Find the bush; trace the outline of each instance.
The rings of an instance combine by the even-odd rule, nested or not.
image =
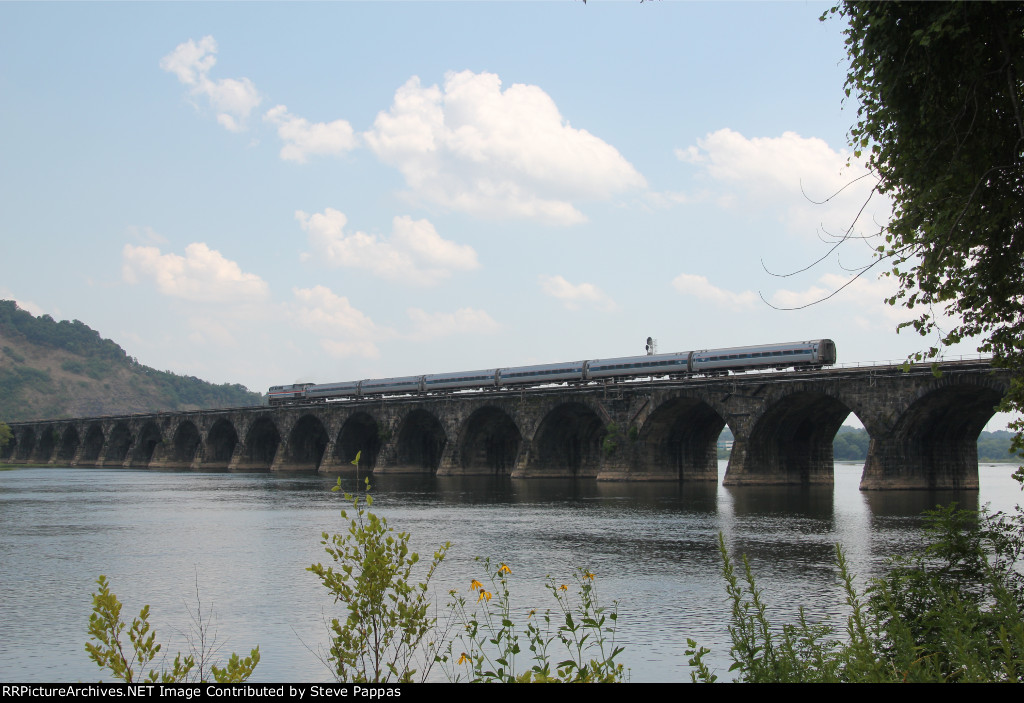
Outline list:
[[[1013,516],[957,510],[955,505],[925,513],[927,546],[911,557],[891,560],[888,575],[873,580],[864,595],[858,594],[840,547],[836,545],[837,565],[850,610],[843,638],[829,622],[809,624],[802,610],[797,624],[773,629],[748,562],[744,557],[742,579],[737,573],[720,534],[726,589],[732,603],[730,632],[732,667],[741,682],[1015,682],[1024,678],[1024,579],[1017,569],[1024,543],[1024,512]],[[708,650],[690,640],[689,661],[693,681],[712,682],[717,678],[702,661]]]
[[[546,587],[556,600],[558,608],[554,616],[557,626],[553,625],[551,610],[539,616],[535,608],[527,612],[526,638],[531,655],[532,666],[520,672],[517,658],[522,651],[518,627],[513,618],[509,587],[510,567],[503,563],[495,568],[488,558],[483,563],[492,591],[475,578],[470,585],[472,603],[453,590],[449,607],[450,621],[460,634],[448,643],[445,655],[439,658],[450,681],[491,682],[622,682],[625,678],[624,666],[614,660],[624,649],[615,645],[616,606],[609,611],[599,603],[594,584],[594,573],[578,568],[575,575],[577,599],[570,600],[568,584],[559,584],[549,577]],[[561,644],[565,658],[552,667],[550,649],[556,641]],[[461,652],[455,657],[456,648]]]
[[[163,646],[155,642],[156,632],[151,630],[148,620],[149,606],[144,606],[138,617],[133,620],[128,631],[129,643],[124,642],[123,634],[127,625],[121,618],[122,605],[110,589],[105,576],[101,575],[97,581],[100,590],[92,595],[93,609],[89,624],[90,641],[85,646],[90,658],[114,677],[127,683],[176,683],[208,680],[210,675],[218,683],[239,683],[247,680],[260,660],[259,647],[252,650],[249,657],[241,659],[233,652],[226,667],[211,666],[207,672],[204,666],[213,652],[206,646],[209,642],[200,610],[197,638],[201,646],[198,652],[194,646],[191,655],[177,654],[170,668],[153,666]],[[200,666],[195,665],[198,656]]]
[[[315,564],[307,569],[316,574],[347,612],[346,617],[332,619],[330,625],[333,635],[328,659],[338,680],[357,682],[408,682],[425,680],[436,657],[438,639],[431,639],[437,620],[429,614],[430,596],[428,592],[430,580],[451,546],[447,542],[436,551],[423,581],[413,584],[412,570],[419,560],[418,553],[408,551],[409,533],[395,533],[385,520],[367,510],[373,501],[367,493],[364,509],[357,498],[345,493],[345,499],[353,505],[352,518],[345,509],[340,514],[349,521],[349,530],[343,534],[322,533],[322,543],[338,567]],[[340,491],[341,478],[332,490]]]

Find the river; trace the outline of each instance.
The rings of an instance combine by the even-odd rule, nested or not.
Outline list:
[[[373,488],[374,510],[398,529],[411,533],[414,548],[428,555],[446,540],[453,544],[432,588],[443,606],[450,588],[466,591],[472,578],[485,580],[477,555],[509,564],[514,613],[554,607],[544,585],[547,576],[569,584],[575,565],[594,572],[602,604],[618,601],[620,658],[634,681],[688,681],[685,651],[688,636],[713,650],[708,660],[723,678],[728,678],[728,612],[716,541],[720,531],[734,554],[747,553],[776,623],[792,619],[801,605],[814,617],[830,614],[841,627],[845,598],[837,584],[833,544],[841,542],[860,583],[880,571],[888,555],[906,553],[918,544],[921,510],[956,499],[967,508],[989,503],[994,510],[1011,510],[1021,496],[1009,465],[981,465],[979,491],[961,494],[918,492],[859,492],[860,464],[836,463],[834,488],[725,488],[719,485],[598,483],[593,481],[399,477],[376,477]],[[129,621],[145,603],[152,605],[150,620],[166,650],[186,649],[189,614],[200,600],[204,613],[215,613],[214,630],[224,652],[245,653],[258,643],[262,657],[254,681],[328,681],[332,675],[318,658],[328,640],[325,620],[340,612],[307,566],[328,558],[319,542],[321,531],[343,531],[341,495],[329,491],[335,479],[309,474],[205,473],[111,469],[23,468],[0,472],[0,681],[95,681],[102,674],[84,651],[96,577],[105,573],[125,607],[122,614]],[[445,680],[436,667],[431,679]]]

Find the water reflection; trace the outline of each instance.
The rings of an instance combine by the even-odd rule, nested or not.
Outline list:
[[[881,569],[886,557],[915,548],[920,511],[951,499],[972,507],[991,500],[995,509],[1010,509],[1021,494],[1007,467],[982,467],[980,493],[859,492],[860,466],[839,464],[834,487],[722,487],[713,483],[600,483],[588,481],[464,477],[382,476],[374,479],[375,510],[412,537],[415,549],[428,553],[449,539],[454,545],[436,583],[440,595],[483,575],[475,556],[491,556],[513,565],[515,606],[521,610],[550,605],[544,586],[546,575],[566,581],[577,564],[595,571],[603,599],[620,601],[620,643],[627,647],[624,660],[636,681],[685,680],[685,639],[691,636],[715,651],[710,660],[724,674],[728,667],[727,609],[716,542],[720,531],[733,554],[747,553],[777,622],[794,616],[801,605],[811,613],[842,615],[845,607],[835,580],[834,544],[841,541],[861,582]],[[97,469],[21,469],[0,473],[0,665],[0,679],[33,681],[95,679],[98,673],[83,651],[94,578],[104,572],[132,615],[149,602],[160,638],[180,649],[188,620],[184,605],[199,583],[204,602],[218,611],[220,636],[230,651],[262,646],[258,680],[326,680],[330,675],[307,649],[328,641],[323,618],[335,608],[305,566],[326,558],[318,541],[321,531],[342,531],[341,497],[329,490],[336,480],[311,474],[215,473]],[[361,487],[353,478],[342,480],[347,491]]]

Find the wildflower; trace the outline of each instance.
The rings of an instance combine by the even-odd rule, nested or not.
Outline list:
[[[531,609],[528,614],[528,620],[536,613],[536,609]]]
[[[585,571],[582,578],[587,579],[593,581],[594,577],[594,573],[587,571]]]
[[[481,600],[489,601],[492,597],[491,593],[481,588],[479,593],[478,602]]]
[[[568,586],[565,584],[561,584],[559,587],[560,590],[563,591],[563,592],[568,590]]]
[[[455,596],[457,593],[457,589],[452,589],[448,592],[451,596]]]
[[[505,564],[503,562],[498,570],[498,573],[509,574],[511,574],[511,569]]]
[[[469,659],[468,655],[464,652],[462,652],[460,657],[457,663],[459,665],[461,665],[469,661]]]
[[[482,588],[482,584],[477,580],[475,579],[472,581],[470,586],[471,590],[475,591]]]

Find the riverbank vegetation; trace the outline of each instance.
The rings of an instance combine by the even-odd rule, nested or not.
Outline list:
[[[812,622],[801,608],[798,621],[775,628],[767,616],[767,605],[745,556],[736,564],[720,535],[723,572],[731,608],[731,668],[737,681],[757,683],[780,682],[1021,682],[1024,678],[1024,578],[1018,570],[1024,542],[1024,512],[1013,516],[957,510],[955,505],[926,512],[927,545],[911,557],[891,560],[887,575],[872,580],[865,591],[859,592],[839,544],[836,549],[836,566],[850,613],[842,631],[829,621]],[[711,651],[690,640],[691,681],[709,683],[720,679],[703,661]]]
[[[348,523],[347,532],[322,535],[322,544],[334,563],[326,567],[320,562],[309,567],[343,610],[343,616],[330,619],[331,643],[325,661],[339,681],[404,683],[425,680],[437,664],[450,682],[613,682],[625,679],[624,667],[614,661],[623,649],[615,646],[616,610],[599,605],[593,572],[577,570],[573,599],[569,585],[549,578],[548,589],[557,604],[555,612],[513,608],[511,591],[512,567],[483,558],[481,579],[472,578],[466,591],[450,590],[448,604],[440,616],[430,613],[434,597],[428,587],[452,544],[439,545],[420,580],[412,578],[420,556],[409,549],[410,534],[396,531],[369,509],[373,503],[367,478],[365,498],[344,494],[353,507],[340,513]],[[332,490],[341,490],[341,478]],[[525,612],[525,623],[517,622]]]
[[[209,621],[204,619],[200,603],[194,613],[190,653],[184,656],[180,651],[168,667],[165,657],[159,656],[163,646],[156,641],[156,633],[149,624],[149,605],[144,606],[137,617],[132,620],[130,627],[121,617],[122,604],[110,590],[110,585],[105,576],[101,575],[97,578],[98,591],[92,594],[93,610],[89,622],[90,641],[84,645],[89,656],[101,669],[109,672],[113,678],[129,683],[173,683],[196,682],[239,683],[247,680],[259,662],[260,655],[258,646],[244,659],[233,653],[224,667],[219,666],[212,661],[218,652],[217,642],[209,630]],[[128,640],[124,640],[126,627]]]

